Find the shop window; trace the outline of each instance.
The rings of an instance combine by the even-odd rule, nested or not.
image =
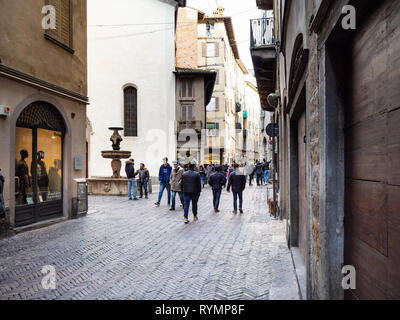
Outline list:
[[[17,121],[15,144],[15,194],[16,216],[16,225],[20,226],[55,217],[62,216],[62,206],[63,156],[63,138],[65,130],[65,126],[62,117],[56,108],[45,102],[36,102],[25,108],[20,115]]]

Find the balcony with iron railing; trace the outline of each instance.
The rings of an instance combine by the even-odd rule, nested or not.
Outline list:
[[[268,94],[275,92],[276,82],[277,45],[276,47],[275,30],[274,17],[263,17],[265,18],[253,19],[250,22],[251,40],[250,48],[254,69],[255,76],[257,81],[257,85],[259,90],[262,109],[268,111],[273,111],[269,105],[267,100]]]
[[[260,18],[258,19],[254,19],[250,20],[251,24],[251,33],[250,37],[251,41],[251,48],[263,47],[268,46],[275,46],[274,23],[274,18]]]

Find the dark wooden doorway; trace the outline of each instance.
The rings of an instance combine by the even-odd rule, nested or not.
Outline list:
[[[362,26],[358,26],[349,54],[349,64],[350,90],[345,115],[346,172],[345,201],[345,265],[354,265],[357,275],[356,290],[346,291],[346,299],[400,299],[400,53],[400,0],[385,0],[369,17]]]

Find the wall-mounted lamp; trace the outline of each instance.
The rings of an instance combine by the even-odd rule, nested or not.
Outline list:
[[[267,99],[268,103],[272,108],[276,109],[278,106],[279,100],[279,96],[277,94],[273,93],[272,93],[268,95]]]

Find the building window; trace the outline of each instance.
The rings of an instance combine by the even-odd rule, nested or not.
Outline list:
[[[194,98],[195,96],[195,90],[193,86],[193,80],[191,79],[182,79],[180,82],[179,94],[180,98]]]
[[[203,43],[203,57],[218,57],[219,55],[219,44],[214,42],[210,42],[208,43]]]
[[[210,102],[207,106],[207,112],[218,112],[219,110],[219,98],[215,97],[214,97],[212,98],[211,98]]]
[[[206,27],[206,35],[207,37],[211,37],[212,35],[211,30],[212,32],[215,28],[215,24],[213,23],[207,22]]]
[[[195,119],[194,114],[194,109],[193,105],[182,105],[181,108],[181,120],[184,121],[192,121]]]
[[[124,135],[129,137],[138,137],[137,122],[137,89],[131,86],[124,89]]]
[[[64,48],[73,53],[72,46],[73,48],[73,41],[72,36],[73,32],[72,27],[72,7],[71,0],[46,0],[46,5],[50,5],[54,6],[56,14],[56,29],[52,29],[46,30],[45,36],[47,39],[52,41]]]

